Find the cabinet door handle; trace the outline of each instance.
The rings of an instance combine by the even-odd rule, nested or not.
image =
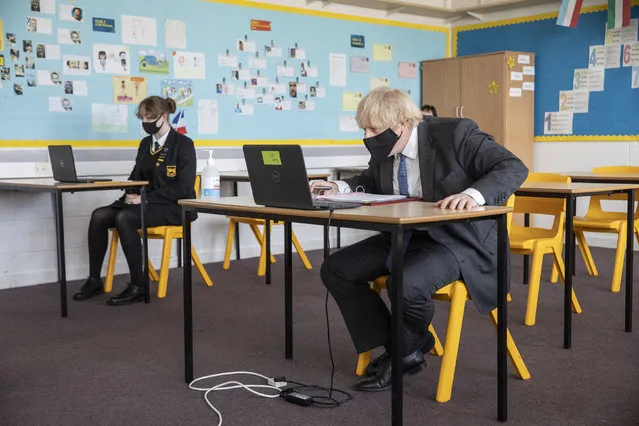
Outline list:
[[[461,107],[457,106],[456,109],[456,117],[459,117],[459,108]]]
[[[460,114],[460,118],[464,118],[463,112],[464,108],[464,106],[461,106]]]

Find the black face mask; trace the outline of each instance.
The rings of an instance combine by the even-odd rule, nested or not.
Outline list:
[[[389,128],[378,135],[362,139],[366,147],[375,161],[381,161],[385,159],[389,156],[401,135],[398,136],[393,130]]]
[[[159,121],[161,117],[158,118],[158,119],[153,122],[142,122],[142,126],[145,132],[151,135],[153,135],[157,133],[161,128],[161,126],[157,126],[157,122]]]

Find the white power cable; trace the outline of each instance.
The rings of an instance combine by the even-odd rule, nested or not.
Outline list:
[[[231,390],[234,389],[243,388],[258,396],[268,398],[276,398],[280,397],[280,388],[272,385],[248,384],[244,384],[237,381],[230,381],[219,384],[212,387],[196,387],[195,384],[201,381],[217,378],[225,376],[244,375],[256,376],[267,381],[274,380],[258,373],[242,371],[237,371],[235,372],[230,372],[214,374],[194,379],[189,385],[190,390],[205,392],[204,397],[206,402],[209,406],[219,417],[219,422],[217,426],[222,426],[222,414],[213,404],[208,398],[209,394],[215,391]],[[259,392],[253,389],[266,389],[275,390],[277,394],[270,394]]]

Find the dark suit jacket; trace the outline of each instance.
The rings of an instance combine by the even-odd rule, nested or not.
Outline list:
[[[427,117],[418,126],[418,154],[424,202],[434,202],[472,187],[482,194],[488,206],[504,204],[527,177],[528,169],[519,159],[504,147],[496,143],[491,136],[481,131],[473,120],[465,119]],[[458,260],[464,281],[477,308],[482,313],[487,313],[497,306],[496,284],[497,242],[495,220],[465,222],[429,227],[428,232],[435,241],[447,247]],[[361,175],[345,180],[354,191],[360,185],[368,193],[393,194],[393,157],[380,162],[371,161],[368,168]]]
[[[177,203],[179,199],[192,199],[197,197],[194,188],[197,166],[196,154],[193,141],[188,137],[171,129],[162,151],[158,157],[157,165],[154,170],[152,178],[153,190],[147,192],[147,203],[153,205],[154,210],[160,207],[168,223],[182,223],[181,208]],[[141,142],[137,153],[135,165],[128,180],[143,180],[141,173],[141,161],[144,156],[148,155],[153,141],[152,136],[147,136]],[[129,193],[139,193],[139,190],[130,190]]]

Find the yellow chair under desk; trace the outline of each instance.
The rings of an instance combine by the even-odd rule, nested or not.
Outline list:
[[[174,239],[182,239],[183,235],[183,230],[182,226],[166,225],[168,226],[147,227],[148,240],[159,239],[164,241],[162,253],[160,272],[159,277],[149,258],[149,273],[151,280],[158,282],[157,298],[162,298],[166,297],[172,248],[172,243]],[[119,237],[116,229],[111,229],[112,236],[105,282],[105,292],[111,292],[112,288]],[[191,255],[194,263],[197,269],[207,286],[212,286],[213,282],[201,262],[197,254],[193,245],[191,245]],[[195,187],[196,197],[199,197],[200,181],[200,176],[198,175],[195,182]]]
[[[550,254],[553,260],[553,271],[551,281],[555,283],[558,274],[564,283],[564,265],[562,257],[565,225],[565,200],[549,198],[516,196],[513,213],[549,215],[553,217],[553,225],[551,229],[528,227],[513,225],[510,232],[510,242],[511,252],[515,254],[532,255],[528,288],[528,294],[525,318],[525,325],[530,326],[535,325],[542,268],[543,255]],[[526,182],[547,182],[570,183],[570,177],[551,173],[529,173]],[[581,314],[582,310],[573,289],[572,298],[572,306],[574,312]]]
[[[241,223],[249,225],[260,246],[260,255],[258,265],[257,276],[264,276],[266,272],[266,239],[263,233],[260,231],[259,226],[265,226],[265,219],[248,218],[231,216],[229,222],[225,255],[223,265],[223,269],[228,270],[230,267],[230,263],[232,250],[236,227]],[[292,232],[292,241],[293,245],[304,265],[306,269],[311,270],[312,266],[301,245],[294,232]],[[270,221],[271,229],[275,225],[283,225],[282,221]],[[276,263],[275,258],[271,254],[271,263]],[[235,244],[239,244],[238,240]]]
[[[624,259],[626,252],[626,243],[628,236],[626,212],[613,212],[603,210],[602,201],[627,201],[627,194],[612,194],[607,196],[603,195],[590,197],[589,209],[584,217],[574,217],[574,231],[589,274],[597,277],[598,272],[592,255],[585,238],[585,232],[617,234],[617,243],[610,292],[620,292],[622,274],[624,267]],[[633,166],[611,166],[609,167],[601,167],[593,169],[593,173],[607,174],[612,173],[639,173],[639,167]],[[639,240],[639,209],[635,209],[634,220],[634,229],[630,232]],[[639,191],[635,191],[635,197],[639,196]]]
[[[445,343],[443,347],[432,325],[429,325],[428,330],[433,334],[435,345],[431,352],[434,355],[443,356],[438,382],[436,397],[436,402],[448,402],[451,398],[464,314],[466,301],[471,300],[464,281],[458,280],[436,291],[432,300],[448,301],[451,303],[448,320]],[[507,347],[508,355],[516,370],[518,376],[523,380],[528,380],[531,376],[520,354],[508,329],[507,330]],[[370,352],[359,354],[356,372],[358,376],[363,376],[370,361]],[[372,285],[372,289],[380,293],[382,289],[386,287],[387,276],[376,278]],[[493,324],[497,329],[497,308],[489,313]],[[507,226],[509,233],[512,228],[512,214],[508,214]],[[512,208],[515,201],[515,197],[511,195],[506,205]],[[510,302],[510,293],[506,299]]]

